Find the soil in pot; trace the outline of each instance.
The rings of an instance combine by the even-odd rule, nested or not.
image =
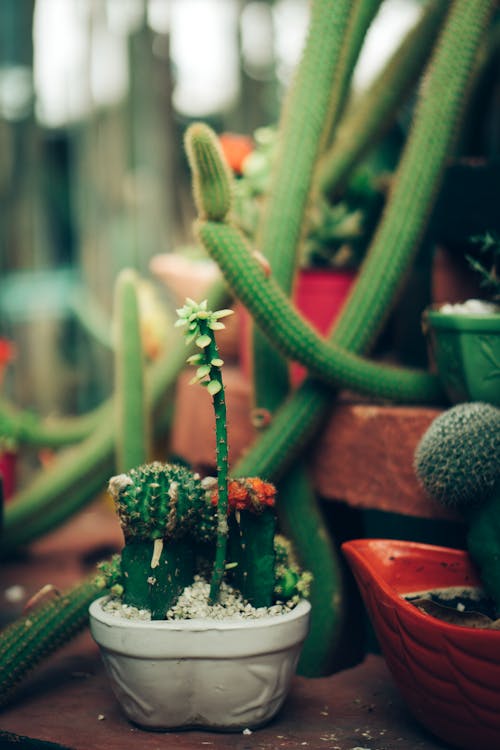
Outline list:
[[[444,622],[464,627],[486,629],[500,629],[500,618],[492,599],[485,594],[482,589],[475,587],[450,587],[450,588],[430,590],[407,595],[404,598],[420,610]]]

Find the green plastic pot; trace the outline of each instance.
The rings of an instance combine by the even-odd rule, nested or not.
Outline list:
[[[459,312],[445,313],[432,306],[423,313],[423,328],[429,344],[431,358],[447,395],[452,403],[458,403],[466,401],[481,401],[500,406],[500,313],[471,314]]]

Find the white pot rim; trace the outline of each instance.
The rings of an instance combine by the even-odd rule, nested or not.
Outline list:
[[[121,628],[125,630],[164,631],[192,631],[196,632],[205,631],[223,631],[242,630],[250,628],[255,630],[278,626],[300,619],[310,613],[311,605],[309,601],[304,599],[300,600],[294,608],[286,613],[253,618],[238,619],[232,618],[218,620],[213,618],[201,618],[170,620],[151,620],[129,619],[115,613],[107,612],[103,609],[103,604],[110,598],[106,595],[94,600],[89,607],[89,615],[103,624],[115,628]]]
[[[104,611],[102,607],[103,598],[93,601],[89,609],[91,632],[96,642],[104,649],[141,658],[204,658],[211,656],[227,659],[285,650],[303,641],[308,633],[311,605],[306,600],[300,601],[292,611],[286,614],[239,621],[203,619],[162,621],[129,620]]]

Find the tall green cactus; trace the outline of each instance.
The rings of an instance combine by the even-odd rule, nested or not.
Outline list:
[[[137,291],[138,276],[132,269],[125,269],[118,276],[115,289],[114,313],[115,341],[115,413],[116,427],[115,438],[117,467],[119,471],[126,471],[145,462],[150,450],[150,430],[149,417],[146,407],[144,372],[145,361],[142,342]]]
[[[430,0],[417,23],[405,36],[396,50],[365,92],[350,102],[334,133],[331,145],[321,157],[315,175],[316,189],[332,199],[340,192],[353,169],[375,144],[388,126],[393,122],[396,114],[404,101],[409,97],[428,58],[444,18],[449,8],[449,3]]]
[[[221,370],[223,363],[219,355],[214,332],[226,328],[220,319],[232,314],[232,310],[209,311],[206,300],[199,305],[189,298],[183,307],[178,310],[179,319],[175,325],[186,326],[186,343],[193,343],[202,351],[190,357],[188,361],[197,368],[193,381],[203,384],[212,397],[215,416],[217,478],[218,492],[216,553],[211,582],[210,599],[212,603],[217,601],[225,568],[228,530],[227,516],[228,508],[228,457],[227,418],[224,385]],[[228,184],[227,189],[214,193],[222,197],[221,203],[226,206],[226,198],[230,193]],[[219,207],[214,199],[208,202],[211,211],[217,212]],[[194,153],[199,149],[200,141],[192,145]],[[202,188],[200,184],[199,199],[204,200]],[[212,154],[213,163],[217,169],[216,159]],[[199,150],[194,158],[201,156]],[[206,149],[200,148],[201,153]]]

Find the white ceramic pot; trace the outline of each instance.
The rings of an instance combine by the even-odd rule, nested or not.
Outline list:
[[[104,597],[93,602],[90,607],[90,627],[92,635],[99,646],[114,692],[126,715],[133,722],[150,729],[198,728],[233,731],[262,726],[276,714],[285,700],[309,626],[310,604],[303,600],[289,614],[238,621],[218,621],[205,619],[174,621],[147,621],[129,620],[104,611],[102,607]]]

